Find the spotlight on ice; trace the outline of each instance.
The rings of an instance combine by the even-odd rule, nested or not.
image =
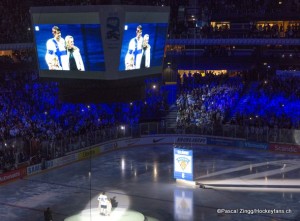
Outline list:
[[[65,221],[129,221],[127,220],[134,221],[141,221],[145,219],[144,215],[137,211],[129,210],[130,204],[130,200],[129,196],[125,193],[119,190],[106,190],[106,194],[114,203],[112,210],[109,216],[100,215],[100,210],[98,207],[98,197],[101,191],[97,194],[93,196],[93,197],[86,205],[82,210],[63,220]]]

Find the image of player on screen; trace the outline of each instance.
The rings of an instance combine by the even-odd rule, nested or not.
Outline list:
[[[142,57],[142,45],[143,41],[142,32],[142,26],[140,25],[138,25],[136,31],[136,37],[132,38],[129,43],[127,53],[125,57],[125,70],[127,70],[140,69]]]
[[[48,66],[49,70],[68,70],[68,61],[67,52],[65,46],[65,41],[61,36],[61,32],[59,27],[53,25],[52,30],[53,38],[47,40],[46,45],[46,52],[45,59]],[[58,60],[58,65],[57,63]]]
[[[142,49],[142,55],[141,64],[141,68],[149,68],[150,66],[150,51],[151,47],[149,43],[149,34],[145,34],[143,38]]]
[[[74,37],[70,35],[67,35],[65,38],[65,42],[67,51],[68,63],[68,70],[76,70],[83,71],[85,70],[84,65],[80,52],[79,48],[74,45]]]

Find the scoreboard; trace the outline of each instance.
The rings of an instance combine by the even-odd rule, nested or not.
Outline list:
[[[163,64],[164,50],[167,36],[170,7],[146,6],[112,5],[89,5],[87,6],[63,6],[41,7],[31,7],[30,10],[32,21],[32,28],[34,31],[34,38],[40,77],[53,78],[115,80],[127,78],[146,76],[153,74],[161,73]]]

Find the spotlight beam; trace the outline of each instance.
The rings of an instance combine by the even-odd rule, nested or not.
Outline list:
[[[278,160],[280,161],[262,162],[264,163],[251,164],[238,167],[236,167],[219,171],[205,175],[195,178],[195,180],[200,179],[211,177],[219,175],[221,175],[234,172],[241,171],[247,169],[249,169],[250,165],[253,169],[256,167],[258,167],[268,165],[285,165],[283,164],[290,165],[300,165],[300,161],[298,160]]]

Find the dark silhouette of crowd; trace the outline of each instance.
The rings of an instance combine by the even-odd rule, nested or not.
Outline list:
[[[297,18],[297,14],[300,10],[300,4],[296,1],[281,1],[275,2],[271,0],[216,0],[206,0],[194,5],[195,10],[185,11],[183,16],[179,11],[180,5],[175,5],[174,10],[171,10],[170,39],[187,38],[299,38],[300,32],[300,24],[292,22],[285,27],[282,22],[273,22],[276,21],[281,21],[280,15],[287,15]],[[231,26],[230,23],[226,23],[227,20],[232,20],[234,25]],[[271,22],[265,21],[265,18],[270,18]],[[214,25],[209,22],[214,20]]]
[[[203,21],[203,24],[195,26],[195,22],[189,23],[189,13],[185,13],[182,18],[179,14],[178,10],[180,6],[188,6],[188,1],[152,0],[143,1],[139,0],[131,0],[127,1],[120,1],[121,4],[171,6],[169,38],[192,38],[196,37],[203,38],[216,38],[253,37],[264,38],[268,37],[275,38],[280,37],[295,38],[299,38],[300,32],[300,27],[299,23],[290,23],[287,27],[277,24],[271,24],[267,22],[264,24],[249,23],[248,27],[241,32],[236,30],[226,24],[222,25],[210,25],[212,17],[230,16],[235,15],[240,17],[249,15],[258,17],[282,14],[299,14],[300,6],[296,1],[282,1],[282,4],[275,3],[271,0],[261,0],[257,1],[251,0],[220,0],[214,1],[210,0],[202,1],[197,5],[198,9],[198,14],[199,20]],[[3,0],[0,2],[1,16],[1,23],[0,44],[15,43],[33,43],[33,33],[30,16],[30,7],[51,6],[89,5],[95,5],[99,4],[106,5],[112,4],[112,1],[106,0],[68,0],[64,1],[60,0],[41,0],[35,1]]]
[[[216,26],[206,24],[201,27],[190,28],[186,27],[182,28],[179,32],[173,31],[170,38],[231,38],[300,38],[300,23],[288,25],[284,30],[283,25],[265,23],[267,24],[254,24],[249,22],[246,29],[238,30],[231,28],[228,24]]]

